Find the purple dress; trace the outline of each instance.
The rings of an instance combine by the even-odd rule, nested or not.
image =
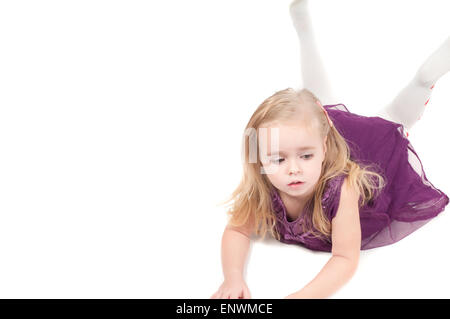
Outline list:
[[[423,225],[443,211],[449,200],[447,195],[435,187],[427,179],[420,160],[406,136],[403,125],[377,117],[367,117],[352,113],[342,104],[324,105],[335,127],[348,143],[351,154],[351,159],[361,164],[376,164],[370,168],[374,169],[385,178],[386,186],[371,200],[359,209],[362,239],[361,246],[362,250],[388,245],[397,242]],[[280,197],[278,191],[274,188],[272,194],[272,204],[276,219],[276,227],[281,236],[280,241],[289,244],[298,244],[310,249],[314,250],[331,252],[331,241],[325,241],[314,237],[308,233],[302,233],[302,213],[294,222],[288,219],[285,206]],[[338,210],[342,183],[347,175],[342,174],[326,182],[322,200],[322,206],[327,217],[331,222]]]

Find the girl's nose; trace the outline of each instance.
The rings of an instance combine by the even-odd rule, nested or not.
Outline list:
[[[289,174],[299,173],[300,171],[300,167],[294,162],[290,164],[289,170]]]

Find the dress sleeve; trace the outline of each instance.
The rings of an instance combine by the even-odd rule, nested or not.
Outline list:
[[[322,203],[324,211],[330,222],[336,215],[340,200],[341,188],[344,181],[347,175],[346,174],[342,174],[333,178],[327,182],[327,185],[324,191],[322,199]]]

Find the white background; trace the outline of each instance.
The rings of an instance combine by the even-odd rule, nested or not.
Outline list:
[[[0,9],[0,298],[209,298],[223,281],[220,254],[221,236],[227,220],[224,207],[218,206],[237,186],[241,177],[240,149],[243,130],[252,113],[264,99],[281,89],[301,87],[299,46],[288,10],[289,0],[164,1],[1,1]],[[351,112],[369,116],[393,98],[412,77],[425,59],[450,35],[449,4],[446,0],[398,1],[317,0],[309,3],[319,46],[335,90]],[[355,277],[331,298],[450,298],[449,217],[448,208],[441,215],[396,244],[361,252],[361,261]],[[282,298],[300,289],[314,278],[332,254],[267,240],[252,243],[245,274],[253,298]],[[448,149],[450,106],[450,77],[448,73],[437,82],[424,116],[410,132],[410,140],[421,159],[428,178],[436,187],[449,194]]]

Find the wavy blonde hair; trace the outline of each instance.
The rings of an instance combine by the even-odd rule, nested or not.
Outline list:
[[[373,198],[378,190],[385,186],[385,179],[375,171],[370,170],[368,166],[363,166],[350,159],[350,150],[345,140],[333,125],[331,128],[323,111],[315,102],[320,100],[307,89],[296,90],[289,88],[277,92],[268,98],[258,107],[249,120],[244,133],[242,146],[243,176],[238,186],[222,204],[232,202],[231,206],[227,213],[229,217],[228,225],[234,227],[251,226],[251,231],[264,238],[269,230],[273,236],[279,240],[281,235],[277,232],[275,215],[273,211],[271,193],[274,187],[265,174],[261,174],[262,164],[260,158],[252,163],[249,158],[249,141],[252,137],[247,138],[248,131],[255,132],[266,123],[281,122],[292,119],[294,115],[300,114],[300,118],[313,120],[304,123],[316,123],[322,140],[327,136],[326,144],[327,148],[320,177],[315,186],[314,194],[306,205],[313,208],[306,216],[303,231],[308,231],[314,236],[330,242],[331,232],[331,225],[322,208],[321,200],[327,181],[343,173],[347,174],[350,186],[356,185],[360,196],[359,206],[361,207]]]

